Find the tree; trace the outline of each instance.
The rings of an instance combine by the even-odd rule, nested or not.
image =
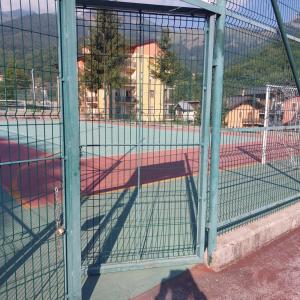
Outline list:
[[[3,77],[0,83],[0,96],[2,99],[11,100],[17,100],[19,94],[22,92],[22,94],[26,94],[26,91],[30,85],[30,78],[29,74],[26,74],[26,70],[23,68],[19,68],[16,63],[14,63],[12,58],[10,57],[9,56],[6,67],[5,69],[4,67],[1,73],[3,72]]]
[[[177,81],[176,85],[172,91],[172,94],[171,92],[173,102],[176,103],[183,100],[198,101],[201,99],[202,89],[201,91],[202,81],[202,75],[198,73],[193,73],[189,70],[185,68],[182,72],[182,76],[181,76],[180,80]]]
[[[171,43],[170,32],[167,30],[163,30],[159,44],[160,51],[159,52],[157,61],[154,68],[151,73],[153,77],[159,79],[168,87],[173,87],[179,79],[182,69],[179,61],[175,53],[171,49]]]
[[[119,88],[126,82],[126,77],[124,73],[124,68],[128,54],[128,47],[125,38],[119,31],[119,19],[115,12],[103,10],[97,12],[96,21],[96,26],[92,28],[89,40],[85,42],[87,44],[85,53],[84,72],[80,76],[81,83],[83,83],[84,87],[92,91],[97,92],[98,89],[103,88],[105,92],[105,113],[107,108],[107,94],[111,102],[112,94],[112,89]],[[112,106],[110,102],[109,111],[110,117],[112,114]]]

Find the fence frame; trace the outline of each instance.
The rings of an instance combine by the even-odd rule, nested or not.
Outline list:
[[[81,299],[81,291],[80,226],[79,218],[80,212],[80,183],[79,160],[80,155],[79,146],[79,116],[78,107],[68,99],[78,99],[77,91],[76,40],[76,19],[75,15],[76,5],[86,5],[99,6],[106,1],[64,0],[59,0],[59,32],[60,50],[61,92],[63,107],[63,117],[68,121],[64,127],[64,140],[65,162],[64,166],[65,210],[66,241],[65,246],[66,259],[67,299]],[[210,121],[207,113],[210,109],[210,105],[213,87],[214,91],[213,117],[213,133],[217,135],[212,139],[214,162],[210,177],[210,181],[216,180],[218,176],[218,150],[220,146],[220,139],[222,95],[223,90],[222,85],[224,66],[224,38],[225,0],[219,0],[217,5],[210,4],[201,0],[188,0],[187,3],[194,5],[200,9],[209,21],[206,34],[206,52],[204,64],[205,68],[205,74],[203,91],[205,96],[205,104],[202,108],[202,115],[206,116],[204,125],[200,130],[206,136],[201,140],[202,153],[200,158],[202,163],[200,173],[200,180],[201,194],[199,201],[197,224],[198,229],[196,254],[199,261],[203,261],[203,256],[205,244],[205,220],[207,189],[209,134]],[[215,228],[211,226],[210,243],[214,245],[211,239],[216,239],[217,223],[217,213],[211,204],[210,219],[213,219],[212,224]],[[210,198],[217,205],[217,187],[215,193]],[[214,76],[214,85],[212,88],[213,76],[213,69],[215,69]],[[213,45],[216,36],[216,49]],[[208,51],[212,46],[215,51]],[[161,8],[165,6],[157,6]]]
[[[77,99],[76,32],[76,25],[75,10],[76,4],[84,5],[88,3],[95,6],[99,5],[102,1],[84,0],[59,0],[60,40],[61,61],[60,65],[62,77],[61,85],[64,119],[68,120],[64,126],[64,142],[65,158],[64,175],[65,198],[66,252],[67,297],[71,299],[81,299],[80,279],[81,271],[80,248],[80,223],[78,218],[80,210],[79,133],[79,120],[78,107],[68,99]],[[203,89],[205,102],[202,112],[204,117],[210,108],[211,93],[213,94],[212,101],[212,132],[211,146],[212,150],[211,161],[209,206],[208,241],[208,251],[209,261],[216,246],[218,224],[217,219],[219,160],[221,129],[221,121],[223,90],[224,58],[224,35],[226,11],[226,0],[219,0],[215,5],[199,0],[183,0],[187,3],[199,7],[209,19],[209,24],[206,36],[207,43],[213,46],[214,51],[206,51],[204,85]],[[208,151],[209,140],[205,137],[201,144],[202,149],[200,179],[201,195],[199,199],[197,243],[197,256],[202,260],[205,240],[205,218],[207,190],[207,177]],[[276,0],[271,0],[276,18],[298,89],[300,92],[300,85],[293,55],[289,46],[288,39],[299,41],[299,39],[286,34]],[[205,118],[205,122],[200,132],[209,132],[209,118]],[[230,11],[227,15],[233,15],[248,21],[248,19]],[[264,29],[265,25],[255,22],[260,27]],[[212,44],[215,37],[215,46]]]
[[[81,250],[80,243],[81,237],[80,214],[80,160],[79,137],[79,119],[78,96],[77,59],[77,42],[75,4],[75,0],[60,0],[58,3],[58,25],[59,47],[59,64],[61,100],[62,106],[63,120],[68,120],[63,123],[63,139],[64,163],[63,171],[64,203],[64,213],[65,239],[64,245],[65,249],[65,272],[66,276],[65,291],[65,297],[69,299],[81,299]]]

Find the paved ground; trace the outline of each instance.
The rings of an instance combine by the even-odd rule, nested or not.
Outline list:
[[[248,299],[268,299],[293,300],[300,299],[300,228],[283,237],[237,263],[218,273],[213,272],[202,266],[197,266],[170,280],[163,278],[163,283],[131,299],[138,300],[153,299],[160,300],[223,299],[237,300]],[[169,275],[172,275],[177,270],[171,270]]]

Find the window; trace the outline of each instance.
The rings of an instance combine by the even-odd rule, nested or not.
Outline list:
[[[155,95],[155,94],[154,90],[149,90],[149,95],[150,97],[154,97]]]
[[[154,57],[150,57],[149,62],[149,63],[151,66],[155,65],[156,62]]]
[[[149,108],[149,114],[154,115],[155,114],[155,110],[154,106],[150,105]]]

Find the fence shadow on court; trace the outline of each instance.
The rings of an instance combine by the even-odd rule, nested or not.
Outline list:
[[[188,199],[187,198],[188,202],[190,217],[192,233],[193,245],[196,245],[196,243],[197,227],[196,229],[197,224],[196,217],[197,219],[198,198],[198,193],[193,175],[189,161],[187,156],[185,153],[185,158],[188,176],[185,177],[186,186]]]
[[[106,263],[110,259],[114,248],[133,208],[137,199],[138,193],[138,181],[141,185],[150,182],[159,181],[176,177],[180,175],[184,177],[186,185],[188,208],[189,208],[193,239],[193,245],[195,245],[196,233],[196,220],[198,197],[196,186],[192,173],[191,167],[186,156],[186,161],[182,160],[174,162],[150,165],[141,167],[140,172],[136,169],[128,181],[128,187],[124,188],[113,205],[109,210],[106,215],[95,215],[91,218],[84,221],[82,225],[82,231],[86,231],[95,227],[95,230],[88,240],[82,251],[82,261],[88,264],[89,269],[92,270],[91,274],[98,274],[102,264]],[[95,275],[87,278],[83,286],[82,291],[83,299],[89,299],[101,275]],[[117,261],[129,254],[130,251],[118,249],[118,253],[113,254],[115,256],[120,256]],[[147,227],[151,226],[151,222],[147,222]],[[150,228],[145,228],[147,233]],[[138,255],[142,258],[142,252]],[[86,196],[85,202],[89,198]],[[95,251],[98,244],[99,248]],[[174,277],[173,273],[169,275]],[[138,180],[138,175],[141,178]]]
[[[141,185],[154,182],[160,182],[167,179],[180,177],[184,177],[186,185],[187,199],[190,215],[191,225],[194,244],[195,246],[196,230],[196,215],[198,199],[197,198],[197,191],[188,157],[186,155],[186,161],[181,160],[173,162],[149,165],[140,167],[140,171],[136,168],[131,177],[120,192],[117,199],[106,214],[97,215],[93,212],[91,218],[85,220],[82,225],[82,230],[86,231],[95,229],[82,250],[82,261],[85,261],[89,255],[90,251],[97,254],[93,254],[93,265],[99,266],[107,261],[122,229],[129,215],[138,195],[138,185]],[[90,196],[84,195],[82,204],[88,200]],[[97,251],[93,251],[94,247],[100,243],[101,236],[101,244]],[[100,193],[98,201],[105,201],[100,199],[101,195]],[[126,253],[119,253],[123,257]],[[146,226],[151,226],[150,221]],[[98,194],[95,190],[94,195]],[[147,233],[149,228],[146,228]]]

